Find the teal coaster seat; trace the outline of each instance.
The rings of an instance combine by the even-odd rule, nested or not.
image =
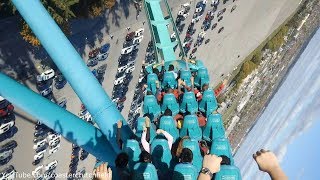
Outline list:
[[[195,167],[196,168],[198,173],[199,173],[202,167],[202,164],[203,158],[201,154],[199,146],[198,141],[197,141],[193,139],[189,140],[191,139],[187,139],[183,141],[183,147],[186,148],[190,149],[192,151],[193,155],[193,159],[192,163]]]
[[[129,168],[132,169],[135,163],[137,163],[139,161],[139,157],[141,153],[141,148],[140,150],[139,142],[136,140],[132,139],[128,139],[128,141],[127,139],[124,145],[124,151],[128,154],[129,158]]]
[[[182,101],[180,105],[180,112],[185,113],[188,111],[189,112],[192,114],[196,113],[198,110],[198,104],[196,100],[194,92],[186,92],[183,94],[183,98]]]
[[[186,85],[186,86],[191,87],[192,83],[191,82],[191,78],[192,76],[190,71],[188,70],[180,70],[180,79],[184,81]]]
[[[154,139],[151,144],[151,148],[152,162],[156,168],[160,170],[161,171],[160,174],[166,174],[169,170],[171,166],[171,162],[172,158],[171,151],[169,148],[168,141],[165,139]]]
[[[212,113],[213,111],[217,110],[218,106],[218,104],[216,98],[212,89],[209,89],[203,92],[203,94],[202,99],[199,104],[199,110],[202,112],[206,113],[208,115]]]
[[[143,128],[145,125],[145,117],[139,117],[137,120],[136,127],[136,131],[135,135],[141,139],[142,134],[143,132]],[[156,135],[156,133],[155,129],[151,126],[150,127],[150,141],[152,141]]]
[[[197,141],[201,140],[202,136],[202,132],[200,127],[199,126],[198,120],[196,115],[186,115],[183,121],[183,125],[180,131],[180,136],[181,138],[188,135],[191,139],[195,139]]]
[[[133,179],[136,180],[158,180],[157,170],[156,169],[154,165],[150,163],[138,163],[134,165]]]
[[[163,98],[163,100],[161,108],[162,113],[165,113],[163,112],[167,109],[170,109],[172,111],[172,115],[174,116],[179,113],[179,105],[174,95],[175,94],[170,93],[166,93]]]
[[[160,119],[159,129],[161,129],[169,133],[173,138],[174,142],[179,138],[179,130],[177,129],[174,121],[175,121],[172,116],[162,116]]]
[[[144,114],[148,113],[152,116],[151,120],[152,120],[159,115],[160,115],[161,111],[160,106],[157,101],[156,97],[153,95],[146,95],[144,98],[143,108],[143,112]]]
[[[209,118],[208,116],[206,125],[203,130],[203,139],[207,141],[211,141],[216,138],[224,138],[225,136],[225,130],[224,128],[221,114],[217,114],[219,113],[215,114],[209,114]]]
[[[157,81],[159,82],[157,75],[154,73],[150,73],[152,74],[148,74],[147,79],[147,90],[151,91],[154,95],[156,95],[157,89],[156,83]]]
[[[199,68],[197,72],[197,74],[194,80],[194,85],[198,87],[203,88],[201,87],[205,84],[209,84],[209,82],[210,82],[207,68],[203,67],[201,68]]]
[[[176,80],[173,72],[165,72],[163,77],[162,88],[164,89],[168,87],[174,89],[178,88],[177,87],[177,80]]]
[[[231,165],[221,165],[220,167],[220,171],[215,174],[215,180],[223,180],[227,179],[238,180],[242,180],[240,171],[238,167]]]
[[[210,154],[214,154],[218,156],[224,155],[228,157],[230,160],[230,165],[234,165],[234,159],[233,159],[231,147],[228,139],[226,138],[214,138],[212,142],[210,153]]]
[[[196,180],[199,174],[199,173],[195,166],[189,163],[180,163],[175,166],[173,174],[173,180]]]

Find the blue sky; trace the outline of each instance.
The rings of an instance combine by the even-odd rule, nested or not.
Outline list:
[[[320,121],[317,121],[303,133],[295,139],[294,139],[292,143],[288,145],[288,149],[286,154],[281,164],[284,170],[288,175],[290,179],[298,179],[315,180],[320,178],[319,168],[320,158]]]

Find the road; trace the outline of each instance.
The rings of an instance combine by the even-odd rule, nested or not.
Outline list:
[[[221,4],[218,9],[228,8],[223,19],[213,31],[209,30],[206,37],[211,39],[210,44],[200,46],[196,54],[197,58],[203,60],[209,71],[213,87],[221,81],[220,75],[229,73],[257,46],[293,12],[297,6],[300,0],[275,0],[271,1],[257,0],[239,0],[234,2],[228,2],[224,5]],[[136,64],[136,69],[133,73],[133,79],[129,86],[125,107],[122,112],[123,116],[127,118],[134,90],[140,70],[142,61],[144,57],[147,44],[150,39],[150,34],[147,24],[143,25],[143,21],[146,21],[144,11],[136,20],[136,11],[132,4],[122,3],[123,1],[117,3],[116,7],[111,11],[106,12],[105,16],[93,19],[85,19],[73,21],[71,27],[72,34],[69,38],[84,60],[88,58],[88,52],[94,47],[98,47],[109,41],[111,45],[110,53],[107,61],[98,63],[100,65],[106,62],[108,66],[102,86],[110,97],[118,66],[117,61],[120,55],[120,51],[128,27],[135,30],[141,27],[145,27],[144,37],[139,49]],[[17,62],[23,61],[32,66],[41,62],[47,63],[49,59],[42,48],[33,48],[23,41],[18,34],[18,20],[14,17],[2,20],[0,20],[0,71],[16,77],[19,71],[17,67]],[[19,172],[31,172],[35,167],[31,165],[33,155],[32,142],[34,129],[32,123],[17,116],[16,124],[19,132],[12,138],[17,140],[18,144],[11,162]],[[54,90],[54,94],[57,99],[60,97],[66,97],[68,101],[67,106],[67,110],[75,114],[79,112],[81,102],[68,83],[61,91]],[[63,140],[61,150],[55,155],[44,163],[50,162],[53,158],[59,161],[57,172],[65,172],[68,168],[69,160],[71,152],[71,145],[67,142]],[[175,17],[182,3],[191,2],[184,0],[175,0],[168,3],[173,7],[173,16]],[[92,157],[86,162],[87,172],[91,172],[94,159]],[[34,80],[30,79],[22,82],[34,91]],[[203,17],[196,25],[197,31],[194,37],[200,32],[200,25],[203,21]],[[221,34],[217,34],[217,29],[222,26],[226,28]],[[237,3],[237,8],[234,12],[230,13],[230,8]],[[185,21],[186,25],[186,29],[191,20],[191,14]],[[191,1],[192,7],[190,12],[194,12],[195,1]],[[24,112],[17,110],[18,113],[25,116]],[[110,34],[115,37],[111,40]],[[209,5],[207,5],[206,12],[209,8]],[[218,20],[215,16],[214,22]],[[84,165],[80,164],[79,169]],[[185,35],[184,31],[181,36]],[[236,57],[240,54],[240,58]]]

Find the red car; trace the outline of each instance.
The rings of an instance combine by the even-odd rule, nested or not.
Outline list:
[[[135,32],[131,32],[127,34],[126,37],[126,41],[131,41],[135,36]]]
[[[89,58],[93,58],[96,57],[99,53],[100,49],[98,48],[95,49],[90,52],[89,53]]]
[[[11,113],[13,112],[14,108],[14,106],[8,101],[2,98],[0,100],[0,117],[2,117],[6,116]]]

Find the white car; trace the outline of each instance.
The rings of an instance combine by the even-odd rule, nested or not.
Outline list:
[[[173,32],[170,36],[171,39],[175,39],[176,38],[176,34],[174,33]]]
[[[57,152],[60,146],[60,144],[59,144],[53,148],[49,149],[49,155],[50,155]]]
[[[56,165],[57,167],[58,161],[56,160],[50,163],[45,166],[45,171],[49,171],[55,168],[56,168]]]
[[[203,0],[202,3],[205,4],[207,3],[207,0]]]
[[[142,36],[142,35],[144,32],[144,28],[141,28],[136,31],[135,32],[135,36]]]
[[[215,6],[219,4],[219,0],[212,0],[211,5],[211,6]]]
[[[37,169],[36,167],[34,171],[32,171],[32,175],[35,177],[41,176],[40,175],[42,172],[43,165],[41,165],[37,167]]]
[[[45,145],[46,145],[47,141],[47,139],[44,139],[36,143],[33,147],[33,149],[37,149]]]
[[[133,48],[133,46],[128,47],[124,48],[121,50],[121,54],[128,54],[132,52]]]
[[[43,158],[44,156],[44,152],[45,154],[46,150],[42,150],[44,151],[39,152],[35,155],[34,156],[34,160],[36,161]]]
[[[0,161],[2,161],[8,158],[8,157],[12,155],[13,151],[13,149],[10,149],[10,150],[2,152],[1,154],[0,152]]]
[[[53,69],[51,69],[44,71],[44,72],[37,76],[37,81],[41,82],[39,81],[43,81],[53,78],[55,75],[55,73]]]
[[[197,13],[202,11],[202,7],[199,7],[195,9],[196,14]]]
[[[123,83],[124,81],[124,77],[126,76],[123,76],[118,78],[114,81],[114,85],[118,85]]]
[[[60,138],[62,136],[59,134],[49,134],[48,137],[49,141],[57,138]]]
[[[118,73],[121,73],[127,69],[128,65],[125,65],[118,68]]]
[[[120,98],[119,98],[112,99],[112,102],[117,103],[119,103],[117,102],[121,99]]]
[[[49,146],[52,147],[56,147],[60,142],[60,138],[58,137],[49,141]]]
[[[140,107],[139,107],[135,110],[135,114],[136,114],[140,113],[142,108]]]
[[[183,16],[185,13],[185,9],[182,9],[178,11],[177,15],[179,16]]]
[[[9,166],[9,167],[0,172],[0,180],[14,180],[15,178],[16,171],[12,165]]]
[[[12,127],[14,126],[15,122],[13,121],[9,121],[11,122],[1,124],[0,129],[0,134],[2,134],[6,132]]]
[[[128,73],[132,73],[135,69],[135,66],[130,66],[132,67],[127,68],[125,72],[128,74]]]
[[[136,37],[133,39],[133,44],[140,44],[141,43],[143,39],[143,35]],[[132,48],[135,49],[135,47]]]
[[[204,32],[200,32],[198,35],[198,37],[203,38],[205,37],[206,33]]]
[[[188,3],[184,3],[186,4],[182,4],[181,7],[184,8],[189,8],[190,6],[190,4]]]

